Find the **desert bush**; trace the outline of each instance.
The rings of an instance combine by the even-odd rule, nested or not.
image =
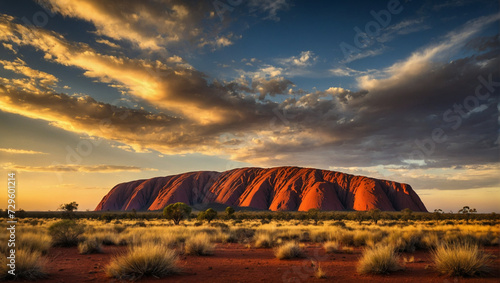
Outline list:
[[[9,260],[4,256],[0,257],[0,279],[23,279],[34,280],[44,278],[47,276],[46,261],[41,255],[40,251],[35,251],[20,249],[16,250],[15,269],[15,274],[14,276],[8,273],[10,269],[9,264]]]
[[[186,240],[185,245],[185,253],[191,255],[212,255],[214,252],[214,248],[215,248],[214,244],[210,242],[210,237],[208,234],[204,233],[199,233]]]
[[[49,250],[51,246],[51,237],[44,233],[25,232],[19,234],[17,241],[18,241],[17,245],[27,251],[33,251],[31,252],[37,251],[45,255]]]
[[[61,220],[49,226],[49,234],[52,238],[52,242],[54,246],[75,246],[78,244],[79,238],[84,232],[86,226],[79,224],[72,220]]]
[[[176,202],[178,203],[168,205],[168,206],[164,208],[163,213],[166,219],[173,220],[173,221],[175,225],[179,225],[180,221],[189,216],[192,210],[189,206],[181,202]]]
[[[284,259],[299,258],[304,256],[304,253],[297,242],[288,242],[280,246],[275,249],[275,256],[279,259]]]
[[[86,240],[78,244],[78,249],[80,254],[86,254],[99,253],[102,251],[101,244],[101,243],[97,238],[93,237],[93,238],[86,239]]]
[[[440,272],[452,276],[480,276],[489,272],[490,256],[481,251],[477,245],[465,242],[467,243],[454,243],[452,244],[446,243],[437,247],[433,252],[433,257],[435,268]]]
[[[131,247],[126,254],[115,257],[106,268],[106,274],[110,277],[121,279],[137,280],[143,277],[150,276],[158,278],[163,278],[180,271],[177,265],[177,257],[176,252],[162,245],[158,245],[151,243],[149,243],[144,245]]]
[[[325,242],[323,245],[324,248],[327,253],[334,253],[339,252],[340,248],[340,245],[338,241],[327,241],[329,242]]]
[[[359,262],[357,269],[358,272],[362,274],[366,274],[370,273],[375,274],[384,274],[403,269],[399,262],[399,258],[396,254],[393,246],[387,245],[381,245],[377,247],[373,247],[365,249]]]
[[[272,247],[274,243],[273,236],[272,232],[267,231],[267,232],[262,231],[260,232],[254,236],[255,242],[254,246],[257,248],[270,248]]]

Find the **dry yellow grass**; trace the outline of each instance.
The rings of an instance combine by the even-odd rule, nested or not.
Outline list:
[[[8,260],[4,255],[0,259],[0,278],[26,279],[30,280],[34,280],[44,278],[48,275],[46,266],[47,266],[46,260],[41,255],[40,251],[35,251],[20,249],[19,248],[16,252],[15,273],[15,277],[7,273],[11,269],[8,265]]]
[[[394,251],[394,247],[390,246],[379,246],[365,249],[357,267],[357,271],[362,274],[385,274],[403,269],[399,262],[399,258]]]
[[[17,241],[17,245],[23,249],[29,251],[37,251],[45,255],[49,250],[51,246],[51,237],[48,235],[42,232],[37,233],[33,232],[24,232],[19,234]]]
[[[490,269],[489,265],[490,263],[490,257],[479,249],[477,245],[469,243],[456,243],[452,244],[442,244],[433,251],[433,258],[436,270],[441,273],[453,276],[480,276],[488,273]]]
[[[280,246],[275,249],[275,256],[279,259],[283,259],[300,258],[304,256],[304,252],[302,250],[300,246],[297,242],[288,242]]]
[[[184,250],[185,248],[185,253],[191,255],[213,255],[215,247],[213,243],[210,242],[210,237],[208,234],[204,233],[199,233],[201,234],[197,234],[186,240]]]
[[[327,241],[329,242],[325,242],[323,245],[324,248],[327,253],[336,253],[340,251],[340,245],[338,241]]]
[[[79,243],[78,245],[78,249],[80,254],[85,254],[100,253],[102,250],[101,243],[98,239],[94,238],[89,238],[84,241]]]
[[[163,278],[175,273],[180,272],[176,261],[178,260],[175,251],[164,246],[150,243],[140,246],[135,246],[129,249],[128,253],[114,258],[106,268],[106,273],[109,277],[113,277],[118,279],[137,280],[143,277],[152,276],[159,278]]]

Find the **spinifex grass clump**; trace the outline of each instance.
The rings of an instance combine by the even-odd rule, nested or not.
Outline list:
[[[280,246],[275,249],[275,256],[279,259],[283,259],[300,258],[304,256],[304,252],[302,250],[300,246],[297,242],[288,242]]]
[[[254,246],[257,248],[271,248],[273,245],[274,244],[273,235],[271,232],[265,231],[263,231],[255,235],[255,242]]]
[[[385,246],[381,246],[373,247],[365,249],[361,258],[357,269],[359,273],[364,274],[385,274],[403,269],[399,262],[399,258],[396,254],[393,247],[389,245]]]
[[[463,243],[454,243],[450,244],[448,243],[438,246],[433,252],[433,256],[435,267],[439,272],[452,276],[480,276],[489,272],[490,257],[480,250],[478,246],[467,242]]]
[[[211,243],[209,234],[203,233],[199,233],[201,234],[197,234],[186,240],[185,245],[185,250],[186,254],[193,255],[212,255],[214,252],[214,248],[215,248],[213,243]]]
[[[174,250],[172,250],[162,245],[148,243],[143,245],[130,248],[127,254],[115,257],[106,268],[106,273],[108,276],[120,279],[137,280],[143,277],[151,276],[159,278],[166,277],[179,271],[177,264],[177,256]]]
[[[328,241],[323,244],[323,246],[324,248],[327,253],[336,253],[340,251],[340,245],[338,241]]]
[[[0,279],[23,279],[34,280],[44,278],[47,276],[46,266],[46,262],[39,251],[26,250],[22,249],[18,249],[16,252],[15,271],[15,275],[7,274],[10,269],[8,260],[4,255],[0,259]]]
[[[93,237],[89,238],[82,242],[78,244],[78,249],[80,254],[84,254],[101,253],[102,250],[101,243],[97,238]]]

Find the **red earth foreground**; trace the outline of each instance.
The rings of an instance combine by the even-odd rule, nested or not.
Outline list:
[[[414,257],[414,262],[406,263],[406,269],[387,275],[359,275],[356,271],[356,266],[362,252],[360,248],[355,249],[352,254],[326,254],[320,244],[306,244],[306,258],[290,260],[279,260],[275,258],[272,249],[262,249],[248,248],[241,244],[217,244],[214,256],[190,256],[180,255],[178,264],[181,269],[181,273],[162,279],[150,278],[143,278],[138,282],[296,282],[431,282],[500,282],[500,247],[486,247],[485,251],[493,256],[492,272],[488,277],[476,278],[455,278],[442,275],[433,270],[429,252],[423,251],[407,254],[401,254],[401,258],[407,258]],[[104,269],[114,255],[126,252],[127,247],[104,246],[102,254],[80,255],[76,248],[52,248],[47,255],[50,277],[36,282],[119,282],[119,280],[106,277]],[[324,280],[315,278],[311,264],[311,260],[318,262],[327,276]]]
[[[313,208],[322,210],[335,211],[350,210],[365,211],[377,208],[383,211],[400,211],[407,208],[417,212],[427,212],[426,208],[410,185],[396,182],[352,175],[339,172],[309,168],[290,167],[265,168],[240,168],[223,172],[207,171],[192,172],[176,175],[128,182],[116,185],[101,201],[95,210],[100,211],[139,210],[160,210],[172,203],[181,202],[191,205],[214,203],[236,207],[247,207],[264,210],[305,211]]]

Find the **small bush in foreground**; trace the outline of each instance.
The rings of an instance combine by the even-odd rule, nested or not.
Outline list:
[[[327,253],[335,253],[340,251],[340,246],[339,242],[335,241],[327,241],[329,242],[325,242],[323,245],[324,248]]]
[[[79,238],[84,232],[85,226],[77,223],[71,220],[62,220],[52,224],[49,228],[49,234],[52,238],[53,246],[63,246],[67,247],[71,246],[75,246],[78,244]]]
[[[489,272],[490,257],[479,249],[478,246],[468,243],[457,243],[453,244],[444,244],[436,248],[433,252],[433,257],[435,268],[440,272],[452,276],[480,276]]]
[[[214,244],[210,242],[210,237],[208,234],[204,233],[200,233],[186,240],[185,245],[185,253],[191,255],[212,255],[214,252]]]
[[[255,235],[255,247],[258,248],[271,248],[273,245],[273,236],[271,233],[267,232],[268,233],[265,232]]]
[[[284,244],[275,249],[275,256],[279,259],[284,259],[299,258],[304,256],[304,254],[302,250],[297,242],[288,242]]]
[[[19,249],[16,251],[15,272],[15,276],[10,275],[8,272],[11,268],[9,266],[9,260],[5,256],[0,258],[0,271],[1,273],[0,278],[15,279],[25,279],[32,280],[44,278],[47,276],[46,265],[46,261],[41,257],[41,253],[38,251],[34,251]]]
[[[130,248],[128,253],[114,258],[106,268],[106,274],[110,277],[121,279],[137,280],[143,277],[151,276],[162,278],[180,271],[177,265],[177,257],[176,252],[162,245],[156,245],[152,243],[148,243],[141,246],[137,246]]]
[[[85,254],[100,253],[102,250],[101,243],[95,238],[90,238],[78,244],[78,249],[80,254]]]
[[[366,250],[363,253],[362,257],[359,262],[357,269],[359,273],[364,274],[385,274],[403,269],[399,262],[399,259],[394,250],[394,247],[389,245],[387,246],[381,246],[364,249]]]

